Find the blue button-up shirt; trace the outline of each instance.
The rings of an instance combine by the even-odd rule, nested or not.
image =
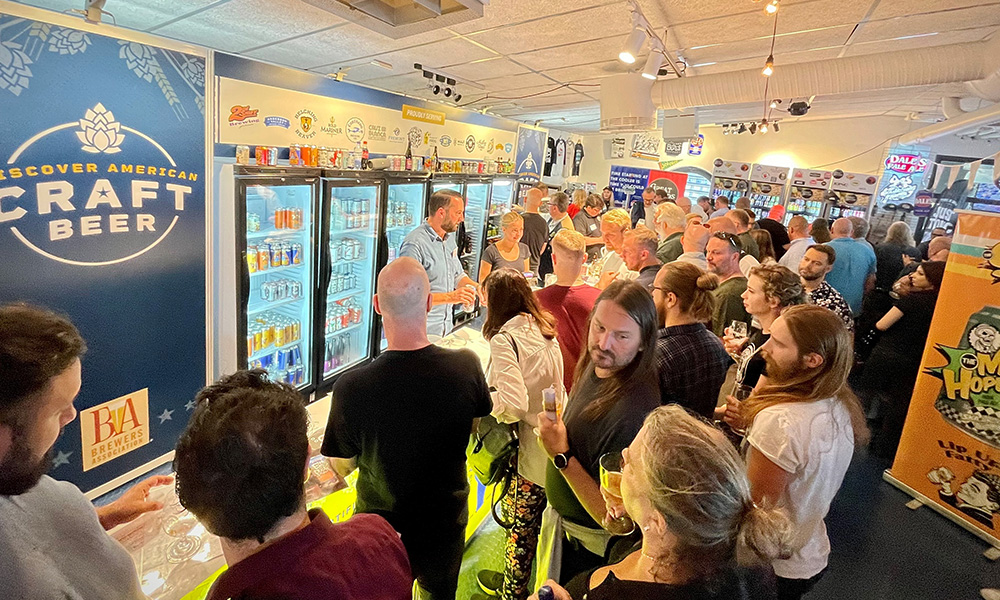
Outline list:
[[[459,259],[457,244],[454,235],[446,234],[442,239],[426,221],[406,235],[400,249],[400,255],[413,258],[422,264],[428,275],[431,293],[445,293],[454,291],[466,274]],[[453,323],[452,316],[452,308],[449,304],[434,305],[427,317],[427,331],[429,335],[443,336],[450,332]]]

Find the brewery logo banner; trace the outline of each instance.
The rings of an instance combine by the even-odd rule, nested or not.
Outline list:
[[[890,475],[975,529],[998,539],[1000,531],[1000,216],[959,210],[958,223],[900,445]]]
[[[90,490],[171,451],[185,424],[194,394],[205,383],[205,89],[206,63],[203,57],[22,18],[0,14],[0,113],[4,125],[0,141],[0,245],[5,251],[0,266],[0,302],[27,301],[69,315],[89,345],[82,362],[82,388],[75,404],[81,415],[67,426],[53,449],[52,476]]]

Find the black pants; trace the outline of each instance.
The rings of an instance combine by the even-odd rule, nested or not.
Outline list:
[[[468,518],[467,508],[455,519],[435,523],[415,523],[401,532],[401,538],[409,557],[413,574],[421,590],[421,599],[442,600],[455,600],[462,559],[465,547],[465,531]]]
[[[776,576],[777,600],[798,600],[812,589],[820,579],[824,576],[826,569],[808,579],[789,579]]]

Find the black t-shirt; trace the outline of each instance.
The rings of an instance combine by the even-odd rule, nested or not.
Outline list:
[[[882,243],[875,247],[876,261],[876,289],[888,291],[892,289],[892,285],[898,278],[900,273],[904,266],[903,259],[903,254],[906,247],[900,244],[890,243]]]
[[[583,411],[596,400],[601,381],[592,370],[574,385],[564,416],[571,454],[576,458],[595,481],[599,480],[599,458],[606,453],[621,450],[630,445],[640,429],[647,414],[661,404],[655,368],[645,375],[632,373],[628,387],[620,393],[620,399],[602,416],[595,418]],[[562,475],[550,461],[547,468],[545,489],[548,501],[561,517],[581,525],[593,528],[599,527],[588,514]]]
[[[740,354],[742,367],[737,371],[736,380],[740,384],[755,387],[761,375],[766,375],[766,364],[760,350],[770,336],[759,329],[752,328],[747,342]]]
[[[935,290],[927,292],[916,292],[902,296],[893,303],[904,315],[891,327],[884,332],[878,343],[878,347],[885,347],[898,356],[905,357],[908,362],[919,364],[927,338],[938,294]]]
[[[780,260],[786,252],[785,246],[791,242],[784,224],[772,219],[765,218],[757,220],[758,227],[770,233],[775,253],[776,259]],[[797,271],[798,264],[795,268]]]
[[[580,168],[582,161],[584,157],[584,148],[582,142],[578,141],[574,147],[574,156],[572,170],[572,176],[579,176]]]
[[[580,574],[567,584],[566,588],[572,598],[585,598],[589,600],[619,600],[625,598],[632,600],[771,600],[777,598],[773,571],[769,566],[754,569],[740,568],[729,569],[710,580],[700,580],[682,585],[624,580],[620,580],[611,571],[600,585],[590,589],[589,582],[596,569]]]
[[[523,221],[523,233],[521,242],[528,246],[530,256],[529,265],[532,271],[537,273],[539,260],[543,246],[547,243],[548,237],[548,227],[544,218],[540,214],[524,212],[522,213]]]
[[[334,385],[331,412],[322,448],[323,455],[343,458],[358,457],[357,511],[382,515],[401,533],[419,524],[439,522],[454,525],[466,506],[468,491],[466,451],[474,419],[490,414],[492,402],[479,359],[471,351],[446,349],[431,345],[418,350],[385,352],[369,364],[343,375]]]
[[[543,176],[551,176],[552,167],[555,161],[555,142],[553,138],[549,137],[548,136],[546,145],[545,158],[543,166]]]

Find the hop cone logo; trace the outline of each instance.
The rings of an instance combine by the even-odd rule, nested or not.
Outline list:
[[[153,79],[152,67],[155,62],[151,49],[139,43],[120,41],[121,46],[119,54],[120,58],[126,60],[127,67],[140,77],[150,83]]]
[[[190,82],[199,87],[203,87],[205,78],[205,66],[203,61],[194,59],[188,59],[181,67],[182,75]]]
[[[48,50],[62,55],[73,55],[84,52],[91,43],[89,37],[83,32],[75,30],[60,28],[52,32],[48,39]]]
[[[93,109],[88,109],[84,119],[79,120],[81,131],[77,131],[77,136],[83,144],[82,150],[89,153],[101,153],[112,154],[120,152],[119,147],[126,137],[120,133],[121,124],[114,120],[114,115],[99,102]]]
[[[12,42],[2,42],[0,46],[0,89],[7,89],[17,97],[28,85],[32,73],[27,65],[32,64],[30,58],[20,50],[21,46]]]

